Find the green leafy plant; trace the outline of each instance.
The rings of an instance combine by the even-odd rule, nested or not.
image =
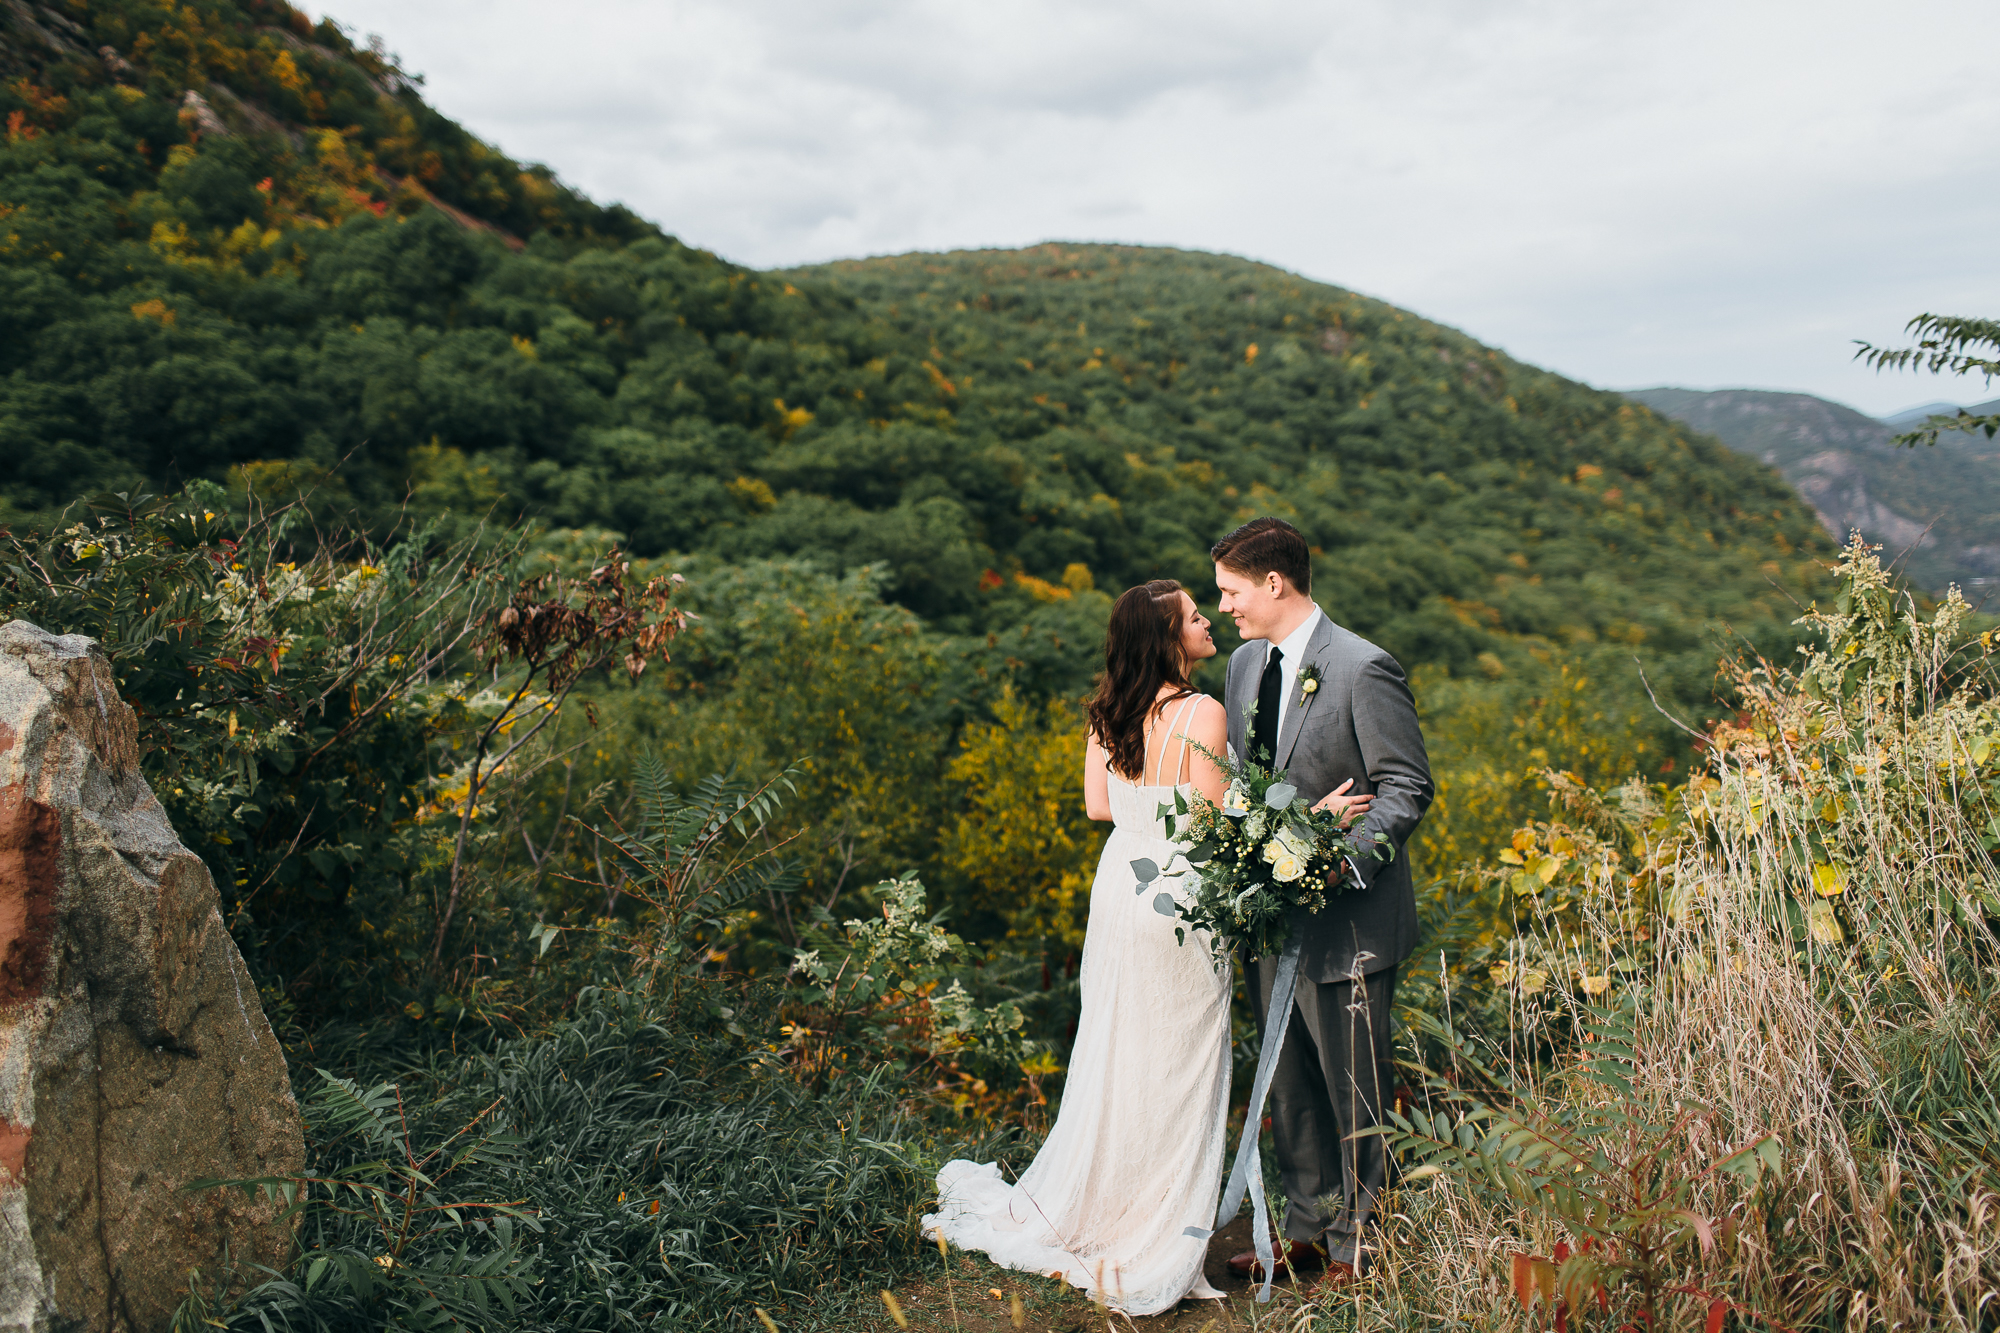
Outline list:
[[[640,755],[634,774],[635,818],[629,830],[607,811],[608,828],[577,821],[621,859],[621,874],[607,901],[607,910],[623,895],[643,904],[651,916],[634,948],[648,985],[663,984],[671,992],[706,962],[711,943],[726,933],[730,916],[759,895],[772,899],[797,887],[796,871],[779,853],[802,834],[774,835],[771,827],[786,794],[795,790],[796,768],[791,766],[759,784],[749,784],[730,773],[710,775],[683,794],[655,753]]]
[[[486,616],[513,586],[513,542],[439,544],[420,531],[388,547],[328,541],[298,552],[305,514],[297,505],[232,517],[215,485],[199,482],[175,497],[127,491],[80,505],[76,520],[42,531],[0,531],[0,617],[26,619],[51,632],[88,635],[101,645],[138,720],[144,772],[184,840],[211,867],[231,929],[262,977],[282,976],[310,1004],[314,976],[342,971],[366,977],[359,991],[324,987],[318,1001],[407,1002],[424,989],[399,956],[427,916],[440,827],[427,819],[440,768],[483,711],[470,669]],[[360,962],[369,951],[396,960],[386,968]]]
[[[527,1328],[597,1333],[743,1328],[753,1306],[766,1306],[786,1329],[936,1261],[915,1230],[939,1160],[975,1152],[984,1161],[1015,1146],[1007,1135],[964,1144],[954,1126],[911,1114],[910,1084],[883,1065],[824,1089],[807,1088],[765,1040],[788,998],[777,981],[704,976],[672,996],[587,987],[571,1014],[542,1032],[475,1052],[435,1050],[398,1066],[391,1081],[322,1082],[308,1111],[315,1180],[239,1182],[299,1202],[300,1252],[286,1269],[235,1295],[218,1274],[183,1309],[182,1328],[350,1333],[387,1327]],[[725,1003],[747,1037],[713,1021]]]
[[[947,1094],[957,1089],[959,1061],[976,1060],[1003,1068],[1031,1060],[1038,1048],[1023,1035],[1022,1005],[1009,998],[983,1006],[964,982],[972,977],[963,941],[925,913],[925,889],[912,873],[875,887],[879,918],[853,918],[836,927],[831,915],[819,909],[792,967],[803,983],[786,1029],[786,1052],[802,1078],[815,1087],[884,1062],[905,1072],[934,1079]]]
[[[636,681],[654,658],[666,659],[666,645],[684,628],[686,616],[669,602],[683,581],[677,574],[640,579],[614,545],[602,561],[581,578],[550,570],[524,581],[497,612],[480,645],[498,680],[502,663],[512,666],[505,691],[496,691],[499,702],[473,734],[459,792],[454,791],[458,817],[445,897],[432,948],[432,966],[438,966],[467,875],[466,849],[482,795],[500,770],[538,739],[579,684],[615,661]]]
[[[385,1083],[369,1088],[321,1071],[319,1089],[306,1108],[321,1155],[342,1163],[332,1174],[303,1177],[193,1181],[187,1189],[238,1188],[287,1201],[289,1216],[305,1215],[307,1250],[294,1279],[276,1278],[245,1298],[247,1313],[303,1302],[348,1307],[382,1327],[426,1330],[483,1323],[516,1313],[534,1283],[534,1254],[523,1233],[540,1233],[544,1226],[522,1199],[491,1201],[466,1196],[519,1156],[522,1139],[494,1127],[502,1099],[496,1099],[436,1141],[419,1142],[400,1087]]]
[[[1911,318],[1904,331],[1918,340],[1914,347],[1887,349],[1860,341],[1856,357],[1877,369],[1915,369],[1955,375],[1981,374],[1989,385],[1994,375],[2000,375],[2000,320],[1924,314]],[[1935,445],[1942,431],[1982,433],[1989,439],[2000,432],[2000,413],[1974,414],[1961,409],[1954,416],[1932,415],[1914,430],[1897,435],[1892,442],[1898,446]]]

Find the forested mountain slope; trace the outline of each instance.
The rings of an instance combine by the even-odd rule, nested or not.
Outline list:
[[[1752,390],[1702,391],[1662,387],[1626,395],[1777,468],[1817,512],[1828,531],[1839,540],[1856,529],[1878,544],[1917,585],[1940,593],[1949,583],[1978,588],[2000,574],[2000,442],[1973,435],[1944,432],[1935,447],[1896,448],[1890,437],[1921,422],[1929,413],[1919,410],[1885,422],[1812,395]]]
[[[100,1],[0,10],[7,68],[0,190],[0,500],[14,519],[50,514],[86,490],[207,476],[282,496],[305,489],[320,514],[375,528],[448,509],[616,529],[639,553],[802,554],[834,567],[879,563],[888,594],[951,633],[995,633],[1054,610],[1073,589],[1169,574],[1201,585],[1211,538],[1256,511],[1291,515],[1323,550],[1318,595],[1335,614],[1406,658],[1476,678],[1535,645],[1648,657],[1687,707],[1706,699],[1718,629],[1775,649],[1831,547],[1777,474],[1641,407],[1537,370],[1380,302],[1234,258],[1152,249],[1052,244],[1021,252],[900,257],[765,275],[730,265],[512,162],[429,109],[392,60],[273,0]],[[1083,624],[1065,651],[1089,653]]]
[[[1232,257],[1144,248],[1052,244],[1025,251],[926,255],[839,263],[783,275],[833,289],[925,361],[954,441],[928,456],[850,426],[776,450],[759,465],[789,496],[743,528],[748,545],[885,540],[860,514],[950,504],[970,521],[964,530],[1044,578],[1077,561],[1126,583],[1157,571],[1199,582],[1210,535],[1257,511],[1291,516],[1325,552],[1318,594],[1334,613],[1421,659],[1469,664],[1491,630],[1567,643],[1605,639],[1681,648],[1719,619],[1754,623],[1790,613],[1766,573],[1803,588],[1823,541],[1781,479],[1648,411],[1533,368],[1383,303]]]

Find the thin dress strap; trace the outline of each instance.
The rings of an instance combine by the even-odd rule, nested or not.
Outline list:
[[[1151,742],[1159,720],[1158,709],[1151,714],[1153,721],[1147,723],[1143,730],[1141,786],[1155,785],[1150,780],[1156,776],[1156,763],[1151,748]],[[1162,758],[1164,753],[1164,744],[1162,750]]]
[[[1160,725],[1165,722],[1163,702],[1150,713],[1154,721],[1145,729],[1145,765],[1142,771],[1142,785],[1150,786],[1158,785],[1157,780],[1162,774],[1160,767],[1168,747],[1167,741],[1163,740],[1157,758],[1151,750],[1151,740]],[[1166,735],[1171,738],[1172,732],[1170,728]]]
[[[1181,743],[1173,771],[1174,785],[1178,786],[1182,780],[1181,771],[1186,762],[1189,743],[1185,733],[1187,720],[1198,706],[1201,696],[1193,694],[1183,706],[1176,718],[1175,729],[1170,735],[1179,734]],[[1166,749],[1162,746],[1162,758]]]
[[[1144,728],[1146,765],[1142,770],[1142,779],[1165,777],[1163,763],[1169,740],[1178,733],[1182,739],[1174,772],[1175,781],[1171,784],[1161,784],[1156,781],[1142,782],[1142,785],[1178,785],[1180,769],[1185,762],[1188,744],[1185,735],[1185,722],[1191,710],[1198,705],[1201,696],[1193,695],[1181,707],[1167,733],[1168,741],[1163,741],[1157,761],[1151,753],[1151,738],[1157,728],[1154,724]],[[1154,714],[1156,722],[1162,720],[1163,706]]]

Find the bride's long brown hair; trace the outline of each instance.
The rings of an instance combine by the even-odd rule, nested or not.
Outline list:
[[[1086,707],[1089,729],[1108,754],[1110,769],[1124,777],[1142,781],[1146,767],[1145,728],[1148,716],[1158,707],[1193,693],[1189,681],[1190,666],[1182,642],[1182,585],[1171,579],[1157,579],[1124,591],[1114,603],[1107,627],[1104,671]],[[1163,685],[1175,690],[1163,700],[1159,697]]]

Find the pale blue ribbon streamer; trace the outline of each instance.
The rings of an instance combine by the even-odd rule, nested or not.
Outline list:
[[[1247,1190],[1253,1205],[1254,1249],[1265,1276],[1255,1301],[1268,1303],[1276,1269],[1259,1148],[1263,1110],[1289,1022],[1294,999],[1302,940],[1295,934],[1283,947],[1277,961],[1270,1002],[1265,1011],[1265,1032],[1251,1095],[1232,1172],[1220,1198],[1214,1230],[1219,1230],[1235,1218]],[[1183,1233],[1204,1240],[1214,1233],[1189,1226]]]

